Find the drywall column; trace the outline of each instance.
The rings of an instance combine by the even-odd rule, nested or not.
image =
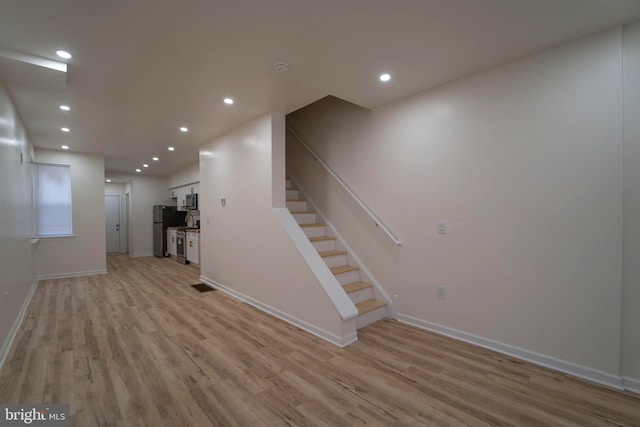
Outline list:
[[[201,279],[315,334],[339,345],[350,332],[344,330],[339,314],[285,231],[273,210],[274,205],[281,205],[284,197],[284,115],[268,113],[200,146]]]
[[[640,123],[638,119],[640,115],[640,21],[624,27],[623,47],[624,123],[623,176],[624,184],[624,236],[622,337],[622,374],[626,386],[640,392]]]

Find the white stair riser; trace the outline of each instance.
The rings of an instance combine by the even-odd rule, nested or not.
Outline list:
[[[336,278],[341,285],[344,285],[352,282],[359,281],[360,281],[360,274],[358,270],[354,270],[356,271],[350,271],[348,272],[335,275]]]
[[[323,226],[316,226],[314,227],[302,227],[302,229],[307,236],[310,237],[321,237],[325,235],[325,227]]]
[[[373,290],[370,286],[369,288],[363,289],[356,292],[349,293],[348,295],[354,304],[374,298]]]
[[[382,319],[386,316],[386,305],[377,309],[361,315],[356,318],[356,329],[360,329],[370,324]]]
[[[293,214],[293,212],[307,211],[307,201],[290,201],[291,199],[303,198],[299,190],[293,188],[292,180],[286,179],[286,197],[289,201],[287,201],[286,206],[293,215],[297,223],[301,225],[306,224],[312,224],[319,222],[315,213],[301,213]],[[356,316],[356,329],[360,329],[368,325],[378,321],[386,317],[388,311],[385,305],[362,315]],[[348,294],[351,301],[355,304],[375,298],[375,293],[373,287],[368,287]],[[350,283],[362,280],[363,275],[359,270],[356,270],[334,275],[337,281],[343,286]],[[350,258],[345,254],[326,257],[322,257],[328,268],[330,268],[348,264]],[[336,250],[338,245],[336,240],[324,240],[311,243],[318,252],[331,251]],[[300,227],[308,238],[325,236],[326,226],[314,226],[312,227]]]
[[[322,241],[312,242],[313,245],[318,252],[326,251],[335,250],[336,241],[334,240],[326,240]]]
[[[309,224],[317,222],[315,213],[293,213],[293,215],[296,220],[298,224]]]
[[[302,211],[306,210],[307,206],[305,205],[307,205],[306,201],[287,201],[286,204],[287,209],[291,211]]]
[[[333,256],[323,257],[323,259],[329,268],[344,265],[348,264],[347,263],[347,258],[346,254],[342,254],[344,255],[337,255]]]

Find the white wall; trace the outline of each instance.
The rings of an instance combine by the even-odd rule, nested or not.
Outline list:
[[[194,163],[187,166],[172,174],[168,178],[168,188],[180,187],[185,185],[194,183],[200,181],[199,164],[198,160]]]
[[[624,246],[623,287],[622,372],[624,376],[634,381],[633,387],[640,393],[640,203],[640,120],[640,51],[640,22],[625,27],[624,36],[624,197]]]
[[[126,184],[124,183],[105,183],[104,188],[104,194],[107,195],[121,195],[126,193]]]
[[[168,180],[166,177],[148,176],[141,176],[137,175],[128,177],[127,188],[130,194],[130,238],[129,253],[133,256],[153,256],[153,205],[176,205],[169,197],[168,186]]]
[[[35,158],[36,162],[70,165],[71,169],[73,237],[59,237],[41,238],[37,248],[37,256],[38,276],[43,277],[51,277],[102,273],[106,272],[104,192],[104,156],[51,150],[35,149]]]
[[[201,228],[201,271],[203,280],[221,284],[234,293],[248,298],[274,310],[300,320],[315,329],[338,338],[343,336],[340,316],[287,235],[272,209],[273,201],[285,200],[284,162],[272,159],[272,153],[284,156],[284,116],[272,114],[251,121],[201,146],[200,150]],[[220,198],[226,198],[226,206],[221,206]],[[279,181],[278,185],[272,185],[274,179]]]
[[[0,366],[8,348],[12,335],[17,330],[20,312],[36,280],[36,272],[34,250],[30,240],[33,234],[32,183],[32,166],[33,150],[12,102],[4,88],[0,82],[0,255],[0,318]]]
[[[383,106],[368,113],[330,100],[288,115],[287,120],[367,204],[404,242],[397,251],[377,236],[364,238],[352,246],[391,294],[398,294],[400,316],[417,323],[477,337],[574,364],[609,380],[619,375],[621,296],[622,226],[622,74],[621,32],[618,28]],[[343,203],[339,194],[311,194],[327,205]],[[448,235],[436,235],[436,221],[448,220]],[[436,299],[437,286],[447,286],[447,300]]]

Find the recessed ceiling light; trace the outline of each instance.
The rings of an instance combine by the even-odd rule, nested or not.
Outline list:
[[[379,76],[380,81],[385,82],[386,82],[390,81],[391,77],[391,75],[387,73],[384,73]]]
[[[68,150],[69,148],[70,147],[66,145],[63,145],[60,147],[64,150]]]
[[[152,160],[155,161],[159,161],[159,158],[157,157],[153,157]]]
[[[60,105],[59,108],[64,111],[70,111],[70,107],[66,105]]]
[[[183,126],[184,127],[180,127],[180,131],[183,132],[188,132],[188,128]]]
[[[143,167],[145,168],[148,168],[149,166],[149,165],[145,163],[144,165],[143,163]]]
[[[170,146],[169,148],[168,146],[168,151],[174,151],[175,149],[175,148]]]
[[[109,183],[111,182],[111,179],[106,179],[106,182]]]
[[[276,72],[283,73],[288,71],[289,70],[289,66],[287,63],[281,62],[282,63],[278,63],[274,64],[274,68]]]
[[[138,173],[142,172],[141,171],[141,169],[137,168],[135,171]]]
[[[230,105],[234,103],[234,100],[231,98],[224,98],[224,100],[223,100],[225,104]]]
[[[65,59],[69,59],[73,57],[72,56],[69,52],[63,50],[59,50],[55,53],[60,57]]]
[[[65,127],[61,127],[61,131],[65,132],[69,132],[70,130],[69,128]]]

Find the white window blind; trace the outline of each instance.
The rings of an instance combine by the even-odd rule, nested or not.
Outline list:
[[[38,237],[57,236],[67,236],[72,234],[71,170],[69,165],[59,165],[36,163],[34,167],[35,205],[35,232]]]

